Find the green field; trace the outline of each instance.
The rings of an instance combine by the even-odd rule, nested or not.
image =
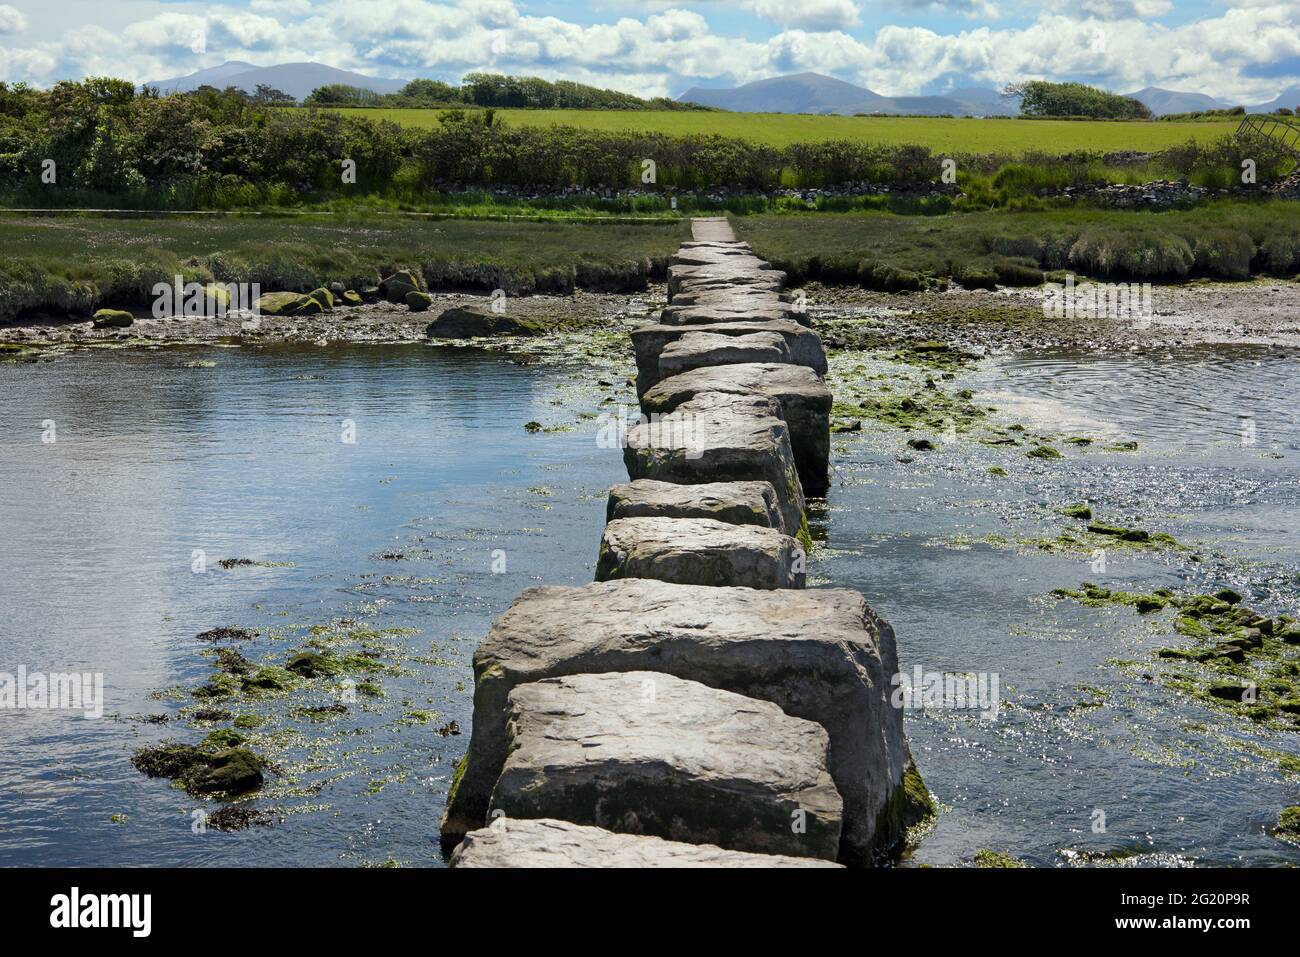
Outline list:
[[[1033,150],[1054,153],[1127,150],[1154,151],[1193,139],[1208,143],[1236,130],[1236,119],[1181,122],[1076,121],[873,116],[869,117],[703,112],[498,109],[495,114],[509,124],[543,126],[565,125],[604,130],[633,130],[671,134],[716,134],[774,146],[844,139],[895,145],[921,145],[938,152],[998,153],[1018,154]],[[426,128],[438,125],[439,110],[374,108],[345,110],[346,114],[393,122],[406,127]]]

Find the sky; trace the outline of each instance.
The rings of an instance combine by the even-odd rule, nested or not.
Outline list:
[[[0,80],[48,85],[57,80],[104,74],[141,82],[171,78],[234,59],[261,65],[310,60],[379,77],[429,77],[454,82],[473,69],[570,79],[646,96],[676,96],[692,86],[727,87],[780,74],[814,71],[854,82],[887,96],[942,93],[959,86],[993,86],[1026,79],[1080,80],[1126,94],[1150,85],[1186,92],[1203,92],[1236,103],[1261,103],[1300,83],[1300,0],[1049,0],[1037,4],[1012,0],[744,0],[591,0],[587,3],[523,0],[239,0],[203,3],[163,0],[0,0]],[[201,33],[204,53],[193,52]]]

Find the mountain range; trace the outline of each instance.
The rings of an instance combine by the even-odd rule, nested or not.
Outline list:
[[[392,93],[401,90],[407,81],[377,78],[312,62],[287,63],[264,67],[241,61],[228,61],[218,66],[201,70],[186,76],[150,82],[144,85],[155,87],[161,92],[190,92],[206,84],[221,89],[231,85],[252,94],[259,84],[264,84],[302,100],[318,87],[331,84],[342,84],[372,90],[378,93]]]
[[[1019,99],[1005,97],[992,88],[969,87],[956,89],[942,95],[887,97],[851,83],[816,73],[802,73],[760,80],[732,88],[690,88],[678,100],[740,112],[807,113],[818,114],[891,114],[981,116],[1015,115],[1019,109]],[[1156,115],[1228,108],[1235,105],[1200,93],[1176,92],[1154,86],[1126,95],[1142,102]],[[1300,87],[1291,87],[1271,102],[1245,107],[1250,113],[1267,113],[1284,106],[1294,109],[1300,106]]]
[[[1018,99],[1005,97],[993,88],[961,87],[939,95],[886,97],[861,86],[821,74],[809,72],[768,78],[732,88],[692,87],[677,99],[739,112],[807,113],[812,114],[888,114],[985,116],[1015,115],[1019,109]],[[383,93],[398,92],[408,81],[374,77],[313,62],[288,63],[262,67],[243,61],[231,61],[184,76],[147,83],[163,92],[189,92],[205,84],[220,88],[234,86],[251,93],[262,83],[302,100],[318,87],[329,84],[344,84]],[[1234,104],[1201,93],[1172,91],[1154,86],[1127,95],[1142,102],[1157,115],[1226,108]],[[1246,107],[1250,113],[1268,113],[1280,107],[1300,108],[1300,85],[1285,90],[1270,102]]]

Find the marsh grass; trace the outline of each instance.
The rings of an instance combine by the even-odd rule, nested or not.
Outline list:
[[[1146,213],[1077,209],[1027,213],[994,212],[942,217],[871,213],[760,215],[734,218],[737,234],[754,245],[755,251],[789,273],[792,281],[858,282],[871,288],[890,288],[871,279],[886,275],[893,288],[920,288],[935,280],[954,279],[969,285],[987,285],[990,272],[1001,285],[1035,285],[1050,271],[1072,271],[1083,276],[1119,280],[1180,281],[1192,278],[1243,279],[1260,274],[1290,279],[1300,273],[1300,205],[1284,202],[1218,202],[1196,209]]]
[[[508,222],[338,215],[315,217],[146,217],[8,215],[0,217],[0,321],[9,320],[26,310],[83,311],[102,305],[139,306],[152,302],[152,285],[182,275],[186,281],[259,283],[263,290],[309,291],[334,280],[352,287],[371,285],[400,266],[418,267],[435,288],[504,289],[509,293],[570,292],[575,287],[636,290],[663,273],[669,256],[690,233],[684,222],[584,225],[568,222]]]

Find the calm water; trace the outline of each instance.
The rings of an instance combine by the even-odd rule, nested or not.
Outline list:
[[[995,723],[956,710],[912,713],[907,727],[918,765],[946,810],[913,859],[942,865],[968,859],[982,846],[1007,851],[1035,864],[1060,866],[1089,853],[1123,856],[1129,863],[1297,864],[1300,852],[1264,833],[1282,807],[1297,802],[1297,784],[1245,749],[1252,744],[1300,755],[1300,733],[1265,733],[1249,721],[1235,721],[1159,686],[1152,651],[1173,643],[1168,615],[1141,619],[1128,608],[1091,609],[1049,597],[1050,590],[1091,580],[1116,589],[1236,586],[1254,607],[1273,613],[1300,610],[1300,426],[1294,392],[1300,356],[1265,352],[1188,352],[1150,357],[1059,355],[995,362],[968,378],[978,397],[993,398],[1032,429],[1139,441],[1138,453],[1068,452],[1068,461],[1038,464],[1015,451],[965,445],[960,452],[942,449],[901,465],[902,437],[893,432],[843,445],[828,521],[834,555],[818,571],[835,583],[857,586],[896,627],[902,669],[999,674],[1004,710]],[[1087,499],[1100,517],[1170,533],[1203,551],[1205,561],[1110,552],[1105,574],[1091,569],[1090,556],[981,544],[989,534],[1016,540],[1052,537],[1069,523],[1054,508]],[[1242,447],[1242,416],[1255,421],[1254,445]],[[1105,833],[1092,830],[1096,811],[1104,812]],[[1004,480],[986,474],[996,464],[1010,473]]]
[[[574,420],[553,404],[574,379],[571,370],[522,368],[497,355],[406,347],[80,352],[40,366],[0,365],[0,593],[0,670],[103,672],[107,717],[97,721],[53,711],[0,712],[0,864],[281,864],[430,863],[449,773],[468,737],[435,733],[452,720],[470,729],[470,657],[492,618],[529,584],[590,581],[609,483],[622,477],[620,456],[596,447],[592,433],[527,434],[523,422]],[[192,833],[190,812],[206,804],[136,772],[128,761],[135,747],[166,737],[195,742],[201,733],[180,724],[144,725],[139,715],[177,712],[180,702],[149,698],[156,690],[199,684],[212,670],[193,635],[221,624],[260,629],[264,638],[240,646],[248,658],[281,661],[309,627],[343,618],[374,630],[410,628],[418,633],[391,638],[409,674],[383,678],[385,698],[351,706],[352,714],[323,721],[285,719],[269,702],[268,746],[294,781],[260,803],[291,809],[282,824],[234,833]],[[245,558],[292,566],[216,568],[221,558]],[[42,421],[54,420],[57,442],[41,443]],[[195,548],[205,551],[209,572],[191,571]],[[355,444],[343,443],[344,419],[355,424]],[[505,574],[491,572],[497,550],[504,552]]]
[[[593,425],[577,418],[614,394],[575,366],[522,367],[501,356],[417,346],[81,352],[38,366],[0,365],[0,595],[0,670],[103,672],[107,717],[98,721],[52,711],[0,712],[0,864],[435,864],[437,823],[453,763],[470,729],[471,653],[492,619],[528,584],[590,581],[608,485],[625,477],[618,454],[596,447]],[[1072,452],[1065,463],[1035,463],[1007,451],[967,445],[900,463],[901,435],[865,435],[839,444],[836,484],[820,523],[830,545],[811,569],[821,582],[857,587],[896,625],[903,668],[998,673],[1005,708],[996,723],[953,711],[909,715],[909,732],[918,763],[945,811],[914,860],[955,864],[987,846],[1045,865],[1068,863],[1069,851],[1143,853],[1142,863],[1300,863],[1300,855],[1262,832],[1297,790],[1242,743],[1300,754],[1293,735],[1268,735],[1184,700],[1143,677],[1168,628],[1122,609],[1088,609],[1047,597],[1051,589],[1090,580],[1134,587],[1237,584],[1260,609],[1299,611],[1300,493],[1293,354],[1204,354],[1148,357],[1053,356],[991,363],[971,376],[971,386],[1039,428],[1138,439],[1139,453]],[[213,670],[194,634],[222,624],[259,629],[263,637],[240,646],[251,660],[281,661],[317,629],[380,631],[402,673],[383,676],[384,696],[322,720],[285,711],[334,700],[318,690],[254,705],[268,719],[254,739],[278,764],[258,805],[276,808],[283,822],[238,833],[193,833],[191,812],[207,804],[135,771],[128,760],[134,748],[166,738],[195,741],[205,729],[185,721],[175,688],[199,685]],[[1053,506],[1091,497],[1100,513],[1204,544],[1207,561],[1116,555],[1102,576],[1083,557],[980,544],[981,537],[1055,534],[1063,525]],[[576,426],[572,432],[526,434],[527,420]],[[1255,421],[1256,445],[1242,449],[1241,415]],[[264,564],[220,570],[221,558],[250,558]],[[42,443],[43,421],[53,419],[58,441]],[[1092,833],[1095,810],[1105,810],[1106,833]],[[195,550],[203,550],[209,571],[192,571]],[[985,473],[995,463],[1012,473],[999,481]],[[357,441],[342,442],[347,419]]]

